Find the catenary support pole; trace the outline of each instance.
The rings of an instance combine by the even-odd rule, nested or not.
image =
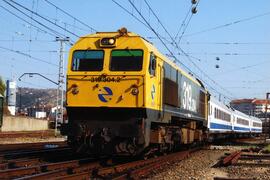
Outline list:
[[[55,135],[57,135],[57,129],[58,123],[63,123],[63,115],[64,111],[63,107],[64,99],[64,77],[65,79],[64,70],[64,43],[69,41],[69,37],[63,38],[56,37],[56,41],[59,41],[60,43],[59,60],[59,67],[58,80],[57,97],[57,103],[55,114],[56,112],[55,125]]]

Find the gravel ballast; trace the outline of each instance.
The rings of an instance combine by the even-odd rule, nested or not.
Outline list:
[[[252,162],[243,161],[239,160],[237,164],[232,166],[224,167],[213,167],[223,156],[224,158],[224,153],[228,152],[232,152],[236,150],[241,149],[241,147],[237,147],[233,146],[232,147],[227,146],[223,147],[213,147],[208,150],[201,150],[192,154],[190,157],[177,163],[169,165],[165,167],[160,171],[154,173],[149,179],[162,179],[162,180],[166,179],[170,180],[174,179],[187,180],[191,179],[192,180],[213,180],[214,177],[235,178],[253,179],[264,180],[269,180],[270,178],[270,161],[266,162],[261,162],[263,161],[256,160]],[[260,165],[260,163],[268,163],[269,165]],[[257,165],[250,165],[251,162]]]

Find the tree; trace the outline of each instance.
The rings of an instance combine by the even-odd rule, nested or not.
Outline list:
[[[1,77],[0,78],[0,95],[4,96],[4,93],[6,89],[6,87],[5,83]]]

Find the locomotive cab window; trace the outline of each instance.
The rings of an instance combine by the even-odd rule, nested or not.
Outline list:
[[[151,75],[155,76],[156,66],[156,57],[152,52],[150,55],[149,71],[150,75]]]
[[[101,71],[103,68],[104,56],[104,52],[102,51],[98,51],[81,50],[77,51],[74,51],[73,55],[72,66],[72,70],[75,71]]]
[[[112,50],[111,54],[110,69],[112,71],[140,71],[142,70],[143,58],[143,51],[141,50],[132,50],[126,49],[124,50]]]

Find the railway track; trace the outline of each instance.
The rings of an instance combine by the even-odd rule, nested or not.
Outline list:
[[[104,162],[103,158],[98,159],[85,156],[80,156],[75,154],[66,147],[58,147],[56,148],[31,150],[23,152],[0,152],[0,175],[1,179],[45,179],[49,178],[58,179],[87,179],[91,178],[112,179],[125,179],[132,178],[136,179],[148,176],[150,174],[155,170],[186,158],[197,149],[183,151],[167,155],[149,159],[136,161],[125,163],[123,162],[105,166],[102,162]]]
[[[28,131],[12,132],[1,132],[0,134],[0,138],[11,138],[32,137],[32,138],[35,137],[54,137],[55,135],[53,130],[44,130],[42,131]]]
[[[217,139],[210,143],[213,145],[221,146],[224,145],[237,145],[241,146],[250,145],[262,146],[266,144],[266,137],[251,137],[247,138],[229,138]]]
[[[10,144],[1,144],[0,147],[0,153],[9,152],[14,152],[30,150],[39,149],[44,149],[60,147],[67,147],[67,143],[64,141],[55,141],[53,142],[46,142],[32,143],[28,143]]]
[[[6,150],[0,148],[0,175],[1,179],[44,179],[49,178],[58,179],[87,179],[91,178],[106,179],[138,179],[146,177],[169,165],[182,160],[190,156],[193,152],[199,149],[195,149],[178,152],[167,155],[149,159],[129,162],[125,161],[126,162],[121,161],[108,166],[103,165],[104,159],[97,159],[82,155],[74,154],[70,148],[68,148],[65,142],[54,142],[52,143],[38,143],[22,144],[7,146]],[[270,156],[252,156],[237,152],[232,154],[223,160],[224,165],[239,164],[238,160],[266,159],[270,159]],[[25,146],[16,153],[16,148],[21,148]]]
[[[224,167],[233,166],[234,170],[235,169],[238,167],[245,168],[245,167],[259,169],[261,170],[264,166],[264,168],[269,168],[270,166],[270,155],[268,154],[262,154],[255,152],[256,153],[252,152],[247,153],[242,151],[234,151],[236,152],[229,153],[225,153],[226,156],[218,162],[215,166],[216,167]],[[214,177],[214,180],[251,180],[255,178],[247,178],[245,174],[245,178],[243,177],[239,178],[239,175],[234,175],[233,173],[228,175],[232,177]],[[233,172],[235,171],[231,171],[229,172]],[[259,176],[258,179],[260,179]],[[268,178],[269,180],[269,175]]]
[[[251,138],[237,138],[233,140],[234,143],[245,144],[264,144],[266,141],[266,137],[255,137]]]

